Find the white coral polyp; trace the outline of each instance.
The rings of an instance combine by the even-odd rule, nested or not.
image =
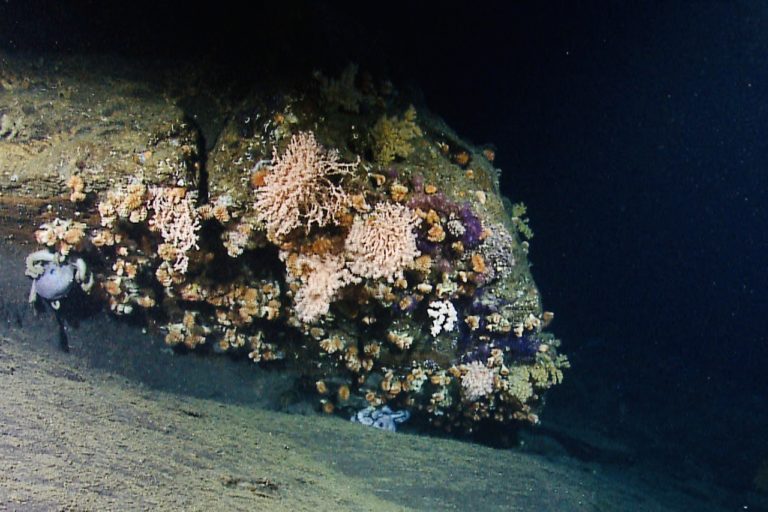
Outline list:
[[[427,313],[432,320],[432,325],[430,331],[433,337],[437,337],[442,332],[449,332],[454,330],[457,320],[457,312],[451,301],[434,301],[430,303]]]
[[[494,371],[477,360],[465,366],[466,372],[462,375],[461,382],[462,388],[466,399],[473,402],[478,400],[493,393],[494,387]]]

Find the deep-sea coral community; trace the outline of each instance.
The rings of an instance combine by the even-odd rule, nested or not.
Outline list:
[[[57,264],[74,257],[87,260],[97,279],[96,293],[115,315],[138,315],[162,331],[168,344],[180,349],[242,354],[265,366],[278,359],[304,373],[325,412],[339,411],[370,423],[385,422],[389,429],[412,414],[448,430],[471,431],[486,422],[537,422],[544,391],[561,381],[568,360],[558,352],[559,342],[544,330],[553,315],[544,311],[527,263],[527,238],[531,233],[521,205],[513,217],[505,213],[488,150],[474,149],[421,124],[415,107],[399,105],[389,86],[378,89],[356,82],[354,69],[336,81],[318,77],[316,94],[286,97],[283,107],[261,115],[266,121],[259,132],[242,137],[261,137],[232,158],[232,173],[239,172],[247,194],[234,194],[221,187],[206,187],[206,198],[182,176],[159,183],[141,172],[86,201],[88,187],[78,175],[70,179],[71,198],[81,210],[94,209],[90,224],[58,219],[41,225],[36,237]]]

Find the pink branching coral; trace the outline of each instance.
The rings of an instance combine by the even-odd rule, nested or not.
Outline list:
[[[155,212],[149,223],[152,230],[160,233],[164,241],[158,248],[158,254],[165,260],[169,262],[173,261],[172,266],[173,270],[182,274],[186,272],[189,260],[188,251],[193,248],[198,248],[198,231],[200,227],[200,220],[191,197],[184,188],[168,187],[151,187],[150,192],[150,208]]]
[[[295,228],[303,227],[307,233],[312,226],[322,227],[333,223],[346,210],[350,200],[347,193],[338,182],[345,175],[351,174],[359,162],[345,163],[339,161],[338,151],[326,149],[318,143],[311,132],[302,132],[293,136],[285,152],[281,155],[274,151],[270,171],[264,178],[264,184],[257,189],[256,211],[258,220],[265,224],[270,237],[279,241]]]
[[[282,254],[283,258],[288,260],[287,265],[289,280],[296,277],[302,282],[294,298],[294,306],[298,317],[302,322],[311,323],[328,313],[330,305],[335,299],[338,291],[346,285],[359,282],[359,278],[357,278],[344,268],[344,261],[342,257],[330,255],[322,256],[301,256],[293,257]]]
[[[394,203],[379,203],[373,212],[365,217],[359,216],[355,219],[345,243],[347,266],[355,275],[372,279],[385,278],[391,282],[401,277],[404,270],[412,266],[414,259],[421,255],[417,247],[415,230],[421,219],[408,207]]]
[[[465,372],[462,376],[461,381],[464,395],[468,401],[476,401],[494,392],[494,371],[477,360],[465,366]]]

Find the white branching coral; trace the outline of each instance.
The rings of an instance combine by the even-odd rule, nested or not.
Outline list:
[[[339,290],[345,286],[360,281],[344,267],[343,257],[331,255],[322,256],[289,255],[282,253],[281,258],[285,260],[288,273],[288,280],[298,280],[300,285],[294,296],[294,306],[297,316],[302,322],[309,323],[314,322],[327,313]]]
[[[271,166],[271,171],[264,176],[263,185],[256,189],[257,198],[255,205],[257,219],[264,223],[271,238],[280,240],[293,230],[302,227],[308,233],[312,226],[322,227],[334,223],[341,214],[347,211],[350,200],[348,195],[339,182],[343,176],[352,173],[360,161],[349,163],[340,162],[338,151],[326,149],[318,143],[311,132],[303,132],[293,136],[285,152],[281,155],[274,151]]]
[[[370,215],[356,217],[345,242],[347,266],[356,276],[373,279],[386,278],[390,283],[402,276],[404,270],[412,266],[415,259],[421,255],[417,247],[415,229],[421,220],[409,207],[393,203],[379,203]]]
[[[188,251],[193,248],[198,248],[198,231],[200,227],[200,218],[195,208],[190,194],[188,194],[185,188],[175,187],[151,187],[150,192],[150,207],[154,212],[149,224],[151,229],[160,233],[164,241],[158,248],[158,253],[162,259],[172,264],[172,269],[176,272],[183,274],[187,271],[189,260]]]
[[[494,370],[481,363],[480,361],[473,361],[473,362],[463,366],[463,370],[461,380],[462,389],[466,399],[473,402],[491,394],[494,390]]]
[[[433,337],[437,336],[442,332],[449,332],[455,329],[457,318],[457,312],[451,301],[434,301],[430,303],[427,311],[428,315],[432,320],[432,325],[430,331]]]

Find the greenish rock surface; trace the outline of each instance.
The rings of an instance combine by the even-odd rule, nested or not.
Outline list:
[[[68,193],[67,182],[72,175],[80,175],[86,183],[86,192],[102,192],[131,176],[142,174],[149,183],[179,182],[191,185],[197,183],[198,131],[185,120],[185,113],[159,90],[149,83],[107,73],[97,75],[89,67],[89,63],[74,59],[66,60],[41,59],[32,63],[0,54],[0,192],[5,196],[51,199]]]

